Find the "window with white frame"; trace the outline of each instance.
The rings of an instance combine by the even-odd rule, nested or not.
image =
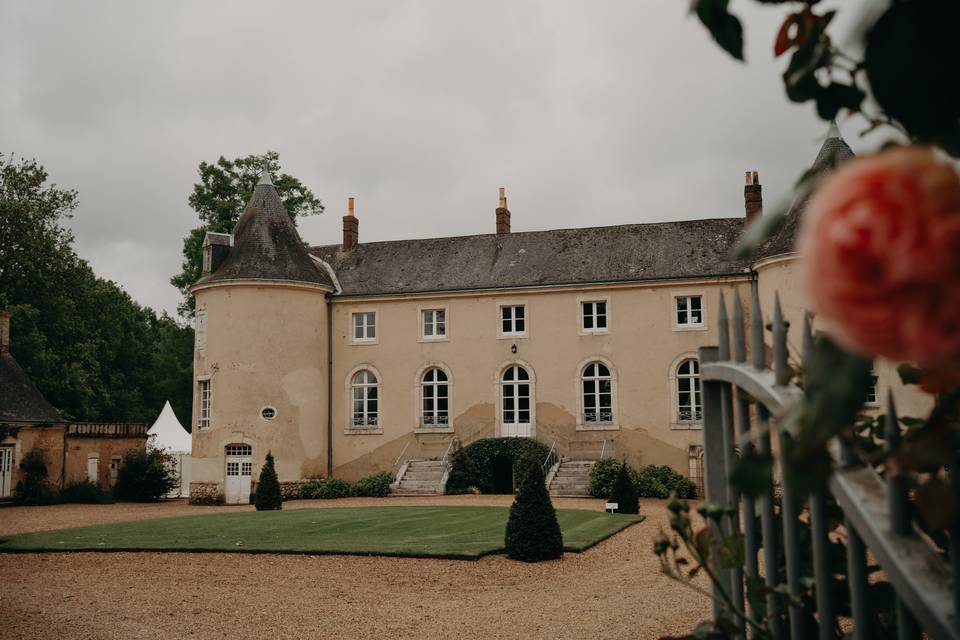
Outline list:
[[[206,314],[204,307],[196,310],[195,346],[197,351],[202,353],[205,349],[206,316]]]
[[[505,369],[501,377],[501,397],[502,409],[501,422],[502,426],[501,435],[506,437],[513,436],[531,436],[531,388],[530,377],[524,366],[514,365]]]
[[[596,362],[587,365],[583,371],[581,384],[582,388],[583,412],[582,420],[584,424],[609,424],[613,422],[612,404],[612,378],[608,367],[602,363]]]
[[[355,429],[377,428],[379,424],[379,384],[376,376],[372,371],[366,369],[356,372],[351,380],[352,414],[351,426]]]
[[[526,321],[524,305],[506,305],[500,307],[501,311],[501,335],[520,335],[525,333]]]
[[[426,428],[438,427],[443,428],[449,426],[449,383],[447,374],[439,368],[431,368],[424,373],[421,383],[422,407],[421,425]]]
[[[696,423],[702,421],[702,406],[699,369],[699,362],[695,359],[688,359],[680,363],[677,370],[677,418],[679,423]]]
[[[879,406],[878,381],[878,377],[875,371],[871,369],[871,383],[867,390],[866,403],[868,405],[875,406]]]
[[[445,309],[427,309],[421,311],[422,323],[421,321],[422,331],[422,337],[425,339],[437,339],[446,337],[446,313]]]
[[[211,409],[212,403],[211,384],[210,380],[198,380],[199,403],[198,424],[198,428],[202,430],[209,428],[211,420]]]
[[[352,314],[353,335],[353,342],[375,341],[376,337],[376,313],[372,311],[368,312],[360,312]]]
[[[591,332],[601,332],[606,331],[608,326],[607,319],[607,301],[590,301],[581,303],[581,327],[584,331]]]
[[[687,296],[675,296],[676,314],[676,324],[680,327],[699,327],[704,325],[703,318],[702,296],[696,295],[691,295]]]

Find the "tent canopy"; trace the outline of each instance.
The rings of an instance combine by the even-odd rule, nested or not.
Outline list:
[[[181,425],[173,411],[168,400],[160,414],[148,431],[148,448],[162,449],[172,453],[190,453],[192,448],[192,441],[191,436]]]

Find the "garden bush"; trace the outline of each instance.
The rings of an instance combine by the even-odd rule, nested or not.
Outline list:
[[[505,545],[508,558],[529,562],[534,562],[559,558],[563,551],[562,535],[550,497],[545,484],[545,480],[538,456],[528,454],[521,467],[526,472],[521,482],[519,491],[511,507],[505,534]]]
[[[698,493],[696,485],[686,477],[679,473],[669,466],[663,465],[652,465],[642,469],[640,473],[647,476],[664,487],[666,492],[662,497],[667,498],[671,492],[675,492],[678,498],[685,499],[692,499],[696,498]]]
[[[18,502],[29,505],[42,505],[53,504],[57,502],[57,491],[47,480],[48,472],[43,451],[39,449],[31,449],[21,460],[19,467],[23,473],[23,477],[14,488],[15,497]]]
[[[543,443],[531,438],[485,438],[476,441],[454,452],[451,458],[451,469],[447,484],[447,493],[464,493],[474,486],[483,493],[493,493],[495,486],[493,465],[495,460],[507,460],[513,465],[514,471],[515,486],[521,485],[517,480],[522,477],[517,471],[523,471],[524,464],[530,464],[539,467],[550,451]],[[523,459],[528,457],[529,463]]]
[[[317,493],[316,497],[322,499],[334,499],[348,497],[351,495],[351,485],[346,481],[336,478],[329,478],[321,484]]]
[[[636,514],[639,512],[639,497],[636,484],[631,476],[627,463],[623,461],[619,468],[608,498],[608,502],[617,503],[617,513]]]
[[[282,510],[282,497],[279,483],[274,464],[274,459],[271,452],[268,451],[259,478],[256,488],[255,497],[255,506],[257,511],[266,510]]]
[[[301,499],[314,499],[319,498],[319,493],[324,483],[323,479],[310,479],[300,488],[300,495]]]
[[[390,494],[390,486],[394,479],[391,473],[385,472],[380,472],[361,479],[354,483],[352,492],[354,496],[363,497],[384,497]]]
[[[110,493],[101,489],[98,485],[87,479],[80,481],[71,483],[65,486],[59,493],[59,501],[63,503],[80,504],[110,504],[114,502]]]
[[[178,486],[178,479],[170,460],[171,456],[159,450],[149,450],[135,449],[127,452],[118,473],[114,494],[119,499],[136,502],[155,502]]]
[[[642,468],[638,471],[627,464],[628,473],[636,486],[639,497],[666,499],[674,490],[680,499],[693,499],[697,497],[697,487],[693,482],[667,465],[653,465]],[[605,459],[595,463],[591,469],[589,489],[590,495],[596,498],[605,498],[609,496],[621,465],[615,459]]]

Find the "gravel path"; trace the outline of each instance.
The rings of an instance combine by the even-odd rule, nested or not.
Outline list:
[[[0,555],[0,612],[5,638],[377,638],[652,638],[685,632],[709,615],[709,600],[661,575],[651,548],[654,535],[667,524],[663,501],[643,501],[642,510],[649,518],[582,554],[567,554],[559,561],[527,565],[494,555],[475,562],[394,558],[325,556],[317,557],[223,554],[92,553]],[[243,509],[250,507],[192,507],[180,502],[160,505],[61,506],[0,509],[0,535],[97,523]],[[509,505],[510,496],[439,496],[435,497],[289,502],[284,508],[417,504]],[[602,509],[600,500],[556,499],[556,507]]]

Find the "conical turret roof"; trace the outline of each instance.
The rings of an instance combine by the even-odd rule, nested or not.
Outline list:
[[[265,169],[244,211],[233,230],[233,246],[221,265],[212,273],[200,279],[197,285],[230,280],[275,280],[319,284],[334,289],[334,285],[327,271],[310,256]]]
[[[811,194],[795,201],[788,212],[784,226],[777,234],[766,242],[757,253],[755,258],[760,259],[790,253],[795,250],[795,239],[800,227],[802,215]],[[817,181],[844,162],[855,157],[854,153],[844,140],[835,121],[832,121],[827,135],[812,166],[816,173]]]

